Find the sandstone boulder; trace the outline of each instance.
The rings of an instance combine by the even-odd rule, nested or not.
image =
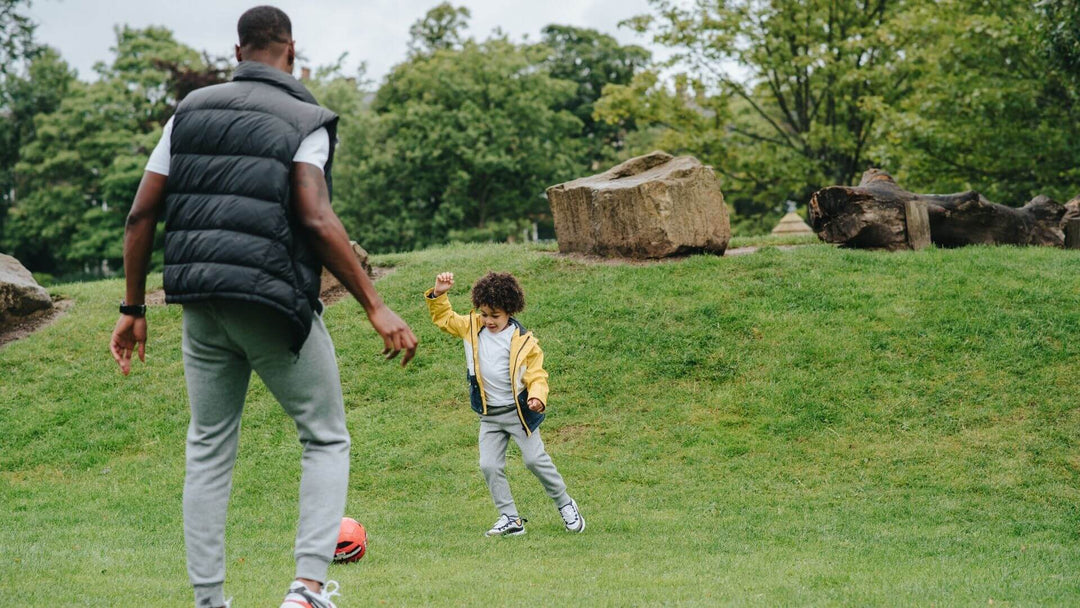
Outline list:
[[[344,286],[339,282],[337,278],[324,267],[322,271],[320,293],[324,300],[334,292],[344,290]],[[353,252],[361,266],[370,278],[374,278],[373,270],[368,259],[369,255],[364,248],[354,241],[349,241]]]
[[[35,282],[31,274],[16,258],[0,253],[0,323],[12,317],[21,317],[40,310],[45,310],[52,307],[52,301],[47,291]]]
[[[729,219],[719,182],[712,169],[691,156],[675,157],[660,150],[631,159],[601,174],[583,178],[548,188],[547,195],[553,213],[556,235],[560,251],[637,258],[656,258],[700,252],[724,254],[731,236]]]

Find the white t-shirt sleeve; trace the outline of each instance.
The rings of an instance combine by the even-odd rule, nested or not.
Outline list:
[[[324,168],[329,156],[330,144],[328,131],[324,128],[319,128],[306,137],[301,143],[296,153],[293,158],[293,162],[302,162],[317,166],[321,172]]]
[[[161,175],[168,176],[169,172],[171,156],[171,136],[173,124],[173,119],[171,116],[163,128],[163,132],[161,138],[151,154],[145,170],[156,173]]]
[[[330,146],[328,131],[324,128],[319,128],[303,140],[293,158],[293,162],[302,162],[314,165],[322,171],[328,159]],[[170,118],[163,128],[162,136],[152,153],[146,166],[146,171],[168,176],[171,158],[171,136],[173,125],[173,118]]]

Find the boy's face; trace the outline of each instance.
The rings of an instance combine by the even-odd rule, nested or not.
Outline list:
[[[486,305],[481,305],[478,309],[481,319],[487,329],[492,333],[498,333],[505,329],[509,320],[509,316],[504,310],[497,308],[493,308]]]

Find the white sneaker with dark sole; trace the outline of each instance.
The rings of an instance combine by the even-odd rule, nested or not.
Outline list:
[[[499,536],[515,536],[525,534],[524,523],[528,520],[515,516],[513,517],[503,514],[484,535],[488,537]]]
[[[578,533],[583,532],[585,528],[585,521],[578,508],[576,501],[572,499],[569,503],[559,508],[559,512],[563,519],[567,531]]]
[[[331,598],[338,595],[338,582],[330,580],[323,584],[322,590],[318,593],[313,592],[300,581],[294,581],[290,587],[282,603],[280,608],[337,608],[332,602]]]

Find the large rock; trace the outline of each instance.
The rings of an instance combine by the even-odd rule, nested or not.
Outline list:
[[[320,297],[326,298],[331,296],[333,291],[339,291],[345,288],[332,273],[324,267],[321,276]],[[370,278],[374,278],[373,270],[368,259],[368,254],[364,248],[354,241],[349,241],[353,252],[361,266]]]
[[[718,180],[710,168],[691,156],[675,157],[660,150],[631,159],[601,174],[583,178],[548,188],[547,195],[553,212],[556,235],[560,251],[637,258],[656,258],[699,252],[722,254],[726,250],[731,234],[727,210]]]
[[[52,301],[47,291],[35,282],[31,274],[16,258],[0,253],[0,323],[11,317],[24,316],[37,311],[52,308]]]

